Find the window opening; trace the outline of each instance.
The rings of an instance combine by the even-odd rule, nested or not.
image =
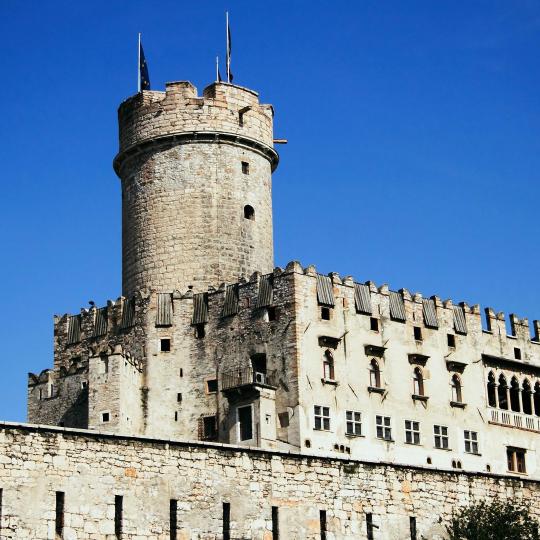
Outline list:
[[[177,401],[178,403],[182,402],[182,393],[177,393]]]
[[[449,445],[448,428],[445,426],[438,425],[434,425],[434,436],[435,448],[442,449],[448,449]]]
[[[534,395],[534,406],[535,414],[540,417],[540,381],[535,384],[534,390],[535,388]]]
[[[195,337],[198,339],[202,339],[206,336],[206,332],[205,325],[204,323],[199,323],[195,325]]]
[[[419,445],[420,443],[420,433],[419,422],[409,420],[405,420],[405,433],[406,443],[410,444]]]
[[[520,360],[522,359],[521,350],[521,349],[516,347],[515,349],[514,347],[514,353],[515,359]]]
[[[528,379],[525,379],[522,386],[522,399],[523,413],[528,415],[532,415],[532,392],[531,385]]]
[[[478,436],[477,432],[465,430],[464,433],[465,448],[465,452],[475,454],[479,454],[478,440]]]
[[[488,405],[491,407],[497,407],[497,392],[496,381],[494,373],[490,372],[488,375],[487,391],[488,397]]]
[[[416,341],[422,341],[422,331],[421,327],[414,326],[414,337]]]
[[[56,494],[55,519],[55,532],[57,536],[61,538],[63,534],[64,526],[64,510],[65,496],[64,492],[57,491]]]
[[[230,513],[231,509],[230,507],[230,503],[224,502],[222,507],[223,513],[223,540],[230,540]]]
[[[324,307],[321,307],[321,319],[324,320],[330,320],[331,316],[330,308],[326,307],[322,306]]]
[[[160,351],[163,352],[170,352],[171,350],[171,339],[169,338],[161,338],[160,341]]]
[[[378,362],[373,358],[370,364],[370,386],[376,388],[381,388],[381,374]]]
[[[252,405],[240,407],[237,410],[238,417],[239,431],[239,435],[240,441],[251,440],[253,437],[253,432]]]
[[[249,163],[244,161],[241,162],[242,173],[247,175],[248,173],[249,175]]]
[[[410,526],[410,536],[411,540],[417,540],[417,528],[416,517],[410,516],[409,520]]]
[[[526,450],[518,448],[508,447],[507,450],[507,454],[508,470],[511,472],[526,473],[525,458]]]
[[[170,499],[170,540],[177,540],[177,531],[178,533],[177,524],[177,515],[178,501],[175,499]]]
[[[330,416],[329,407],[314,405],[314,429],[319,430],[323,430],[330,431]]]
[[[121,539],[123,530],[123,496],[119,495],[115,495],[115,535],[117,539]]]
[[[327,517],[326,510],[320,510],[319,514],[320,516],[320,536],[321,540],[326,540],[327,538],[326,531],[327,533]]]
[[[424,396],[424,381],[421,369],[419,367],[415,367],[413,374],[413,394],[419,396]]]
[[[447,334],[447,343],[449,348],[455,348],[456,346],[456,344],[455,335],[451,334]]]
[[[334,363],[332,352],[330,350],[326,350],[324,354],[323,367],[323,375],[324,379],[329,380],[335,380]]]
[[[276,506],[272,506],[272,540],[279,540],[279,508]]]
[[[454,374],[452,377],[451,382],[452,401],[458,403],[462,403],[462,391],[461,382],[458,376]]]
[[[212,394],[217,393],[218,389],[218,380],[216,379],[209,379],[207,380],[206,381],[206,386],[207,394]]]
[[[361,427],[361,413],[356,411],[346,411],[346,431],[347,435],[361,436],[362,432]]]
[[[255,212],[254,208],[250,205],[246,205],[245,207],[244,205],[244,218],[250,220],[254,220],[255,218]]]
[[[370,329],[373,331],[377,331],[379,330],[379,326],[378,319],[373,317],[371,317],[370,320]]]
[[[390,441],[392,440],[391,425],[391,418],[389,417],[376,415],[376,434],[377,438]]]
[[[511,380],[509,395],[510,393],[510,406],[512,411],[516,412],[520,412],[521,408],[520,403],[520,390],[519,383],[516,377],[513,377]]]
[[[110,414],[109,412],[105,412],[103,413],[102,414],[102,422],[109,422],[110,420]]]
[[[374,539],[373,532],[374,527],[373,522],[373,517],[371,513],[367,513],[366,516],[366,524],[367,538],[368,540],[372,540]]]
[[[216,440],[218,435],[217,430],[217,418],[214,414],[214,416],[207,416],[202,418],[202,440]]]
[[[502,373],[499,378],[498,393],[498,398],[499,408],[506,410],[508,409],[508,386],[505,378]]]
[[[268,321],[273,321],[277,320],[277,312],[276,307],[272,306],[268,306],[270,307],[267,307],[267,313]]]

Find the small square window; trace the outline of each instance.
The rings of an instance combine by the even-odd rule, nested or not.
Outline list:
[[[378,332],[379,330],[379,323],[377,318],[371,317],[370,320],[370,330]]]
[[[208,394],[210,394],[217,393],[218,389],[218,383],[217,379],[209,379],[207,380],[206,381],[206,390]]]
[[[346,434],[352,436],[362,436],[361,421],[361,413],[356,411],[346,411]]]
[[[420,443],[420,433],[419,422],[415,421],[407,420],[405,422],[405,427],[406,443],[410,444],[419,445]]]
[[[448,427],[438,425],[434,425],[434,438],[435,448],[442,449],[448,449],[449,447]]]
[[[322,430],[329,431],[330,429],[330,416],[329,407],[319,406],[315,405],[314,408],[314,429],[318,430]]]
[[[101,414],[102,422],[109,422],[110,420],[110,414],[109,412],[105,412]]]
[[[163,352],[170,352],[171,350],[171,339],[169,338],[161,338],[160,341],[160,351]]]
[[[465,452],[475,454],[479,454],[478,440],[478,436],[477,432],[465,430],[464,433],[465,448]]]
[[[242,173],[247,175],[248,173],[249,175],[249,163],[244,161],[242,161],[241,164],[242,169]]]
[[[456,344],[455,335],[451,334],[447,334],[447,344],[449,348],[455,348],[456,346]]]
[[[324,320],[330,320],[331,316],[331,311],[329,307],[327,307],[323,306],[322,308],[321,306],[321,319]]]
[[[376,415],[376,434],[377,438],[390,441],[392,440],[391,425],[391,418],[389,417]]]
[[[422,341],[422,331],[421,327],[416,327],[415,325],[414,330],[414,337],[416,341]]]

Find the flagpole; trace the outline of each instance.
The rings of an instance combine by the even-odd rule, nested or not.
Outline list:
[[[226,11],[226,58],[227,78],[227,82],[230,83],[230,60],[229,39],[229,20],[228,11]]]
[[[138,56],[137,77],[137,84],[138,92],[141,92],[141,87],[140,66],[140,61],[141,41],[141,33],[138,33]]]

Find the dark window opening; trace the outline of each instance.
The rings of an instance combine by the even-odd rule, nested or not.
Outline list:
[[[498,401],[500,409],[508,410],[508,386],[505,377],[501,374],[499,378],[498,393]]]
[[[239,435],[240,441],[250,440],[253,438],[253,434],[252,407],[248,405],[249,406],[239,407],[237,411],[239,427]]]
[[[284,428],[289,427],[290,420],[289,417],[289,413],[287,412],[281,412],[283,413],[278,413],[279,424],[281,428]]]
[[[326,534],[327,530],[327,517],[326,510],[320,510],[319,514],[320,518],[320,536],[321,540],[326,540],[327,536]]]
[[[456,342],[455,335],[451,334],[447,334],[447,344],[449,348],[455,348],[456,346]]]
[[[246,205],[245,207],[244,205],[244,218],[250,220],[254,220],[255,218],[255,212],[254,208],[250,205]]]
[[[307,440],[306,438],[305,443],[306,448],[311,448],[311,442],[308,438]]]
[[[326,350],[324,354],[323,365],[323,378],[326,380],[331,380],[331,381],[335,380],[334,361],[332,353],[330,350]]]
[[[418,367],[414,369],[413,378],[413,394],[419,396],[424,396],[424,380],[422,370]]]
[[[324,320],[330,320],[331,316],[331,313],[330,308],[326,307],[322,306],[324,307],[321,307],[321,319]]]
[[[525,458],[526,450],[517,448],[513,448],[509,447],[507,450],[507,454],[508,470],[511,472],[526,473]]]
[[[57,491],[56,494],[55,520],[55,532],[57,536],[62,537],[64,528],[64,508],[65,496],[64,492]]]
[[[183,368],[180,368],[179,371],[179,375],[182,379],[183,375]]]
[[[540,382],[535,383],[534,402],[534,406],[535,414],[540,417]]]
[[[217,416],[207,416],[202,418],[202,431],[203,429],[202,438],[204,440],[216,440],[218,435],[217,430]]]
[[[106,412],[104,413],[102,413],[102,422],[109,422],[110,420],[110,413]]]
[[[530,382],[526,379],[525,379],[522,386],[523,390],[522,391],[522,397],[523,413],[530,415],[532,414],[532,391]]]
[[[379,330],[379,326],[378,319],[373,317],[371,317],[370,320],[370,329],[373,331],[377,331]]]
[[[114,522],[115,528],[115,535],[117,539],[122,539],[123,523],[123,496],[117,494],[115,497],[115,524]]]
[[[411,540],[417,540],[417,530],[416,517],[410,516],[409,520],[410,524],[410,536]]]
[[[495,375],[491,371],[488,376],[487,390],[488,398],[488,405],[491,407],[497,407],[497,390],[496,386]]]
[[[160,341],[160,351],[163,352],[170,352],[171,350],[171,339],[169,338],[161,338]]]
[[[242,173],[247,175],[248,173],[249,175],[249,163],[244,161],[241,162]]]
[[[178,416],[178,411],[175,411],[174,418],[175,418],[175,422],[179,421],[178,420],[179,414]]]
[[[367,513],[366,516],[366,522],[367,538],[368,540],[372,540],[374,539],[373,530],[374,529],[373,522],[373,517],[371,513]]]
[[[487,472],[491,472],[491,467],[488,463],[486,466],[486,470]]]
[[[182,393],[177,393],[177,401],[178,403],[182,402]]]
[[[510,393],[510,406],[512,411],[517,412],[521,412],[520,399],[520,390],[519,383],[516,377],[513,377],[511,381],[510,390],[509,395]]]
[[[426,461],[428,465],[431,465],[432,464],[432,460],[431,457],[428,457]]]
[[[210,379],[206,381],[206,385],[207,393],[210,394],[216,393],[218,390],[218,383],[217,379]]]
[[[414,330],[414,337],[416,341],[422,341],[422,331],[421,327],[416,327],[415,325]]]
[[[456,403],[462,403],[462,389],[461,382],[459,378],[455,373],[452,377],[451,381],[452,401]]]
[[[230,540],[230,503],[224,501],[223,506],[223,540]]]
[[[251,356],[251,365],[254,373],[257,374],[257,373],[266,374],[267,370],[267,363],[266,354],[261,353],[259,354],[255,354]]]
[[[521,349],[516,347],[515,349],[514,347],[514,353],[515,359],[520,360],[522,359],[521,350]]]
[[[177,533],[178,529],[177,516],[178,501],[174,499],[170,499],[170,540],[177,540]]]
[[[370,364],[370,386],[376,388],[381,388],[381,373],[379,365],[377,361],[373,359]]]
[[[195,337],[198,339],[203,339],[206,335],[205,325],[204,323],[200,323],[195,325]]]
[[[267,308],[267,311],[268,321],[273,321],[277,320],[277,312],[276,307],[271,306]]]
[[[277,506],[272,506],[272,540],[279,540],[279,510]]]

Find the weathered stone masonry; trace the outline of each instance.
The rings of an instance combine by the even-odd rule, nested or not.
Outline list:
[[[223,536],[222,503],[231,503],[231,539],[272,540],[271,507],[277,507],[280,539],[320,539],[320,510],[327,511],[327,539],[366,539],[366,514],[372,514],[375,539],[405,540],[410,538],[409,517],[416,517],[418,538],[435,539],[443,537],[444,527],[453,509],[479,498],[512,497],[530,503],[533,515],[540,518],[540,486],[538,482],[493,475],[425,470],[421,468],[291,453],[283,453],[215,444],[172,441],[118,436],[95,432],[26,425],[0,424],[0,486],[3,490],[1,536],[7,539],[55,539],[55,492],[65,493],[63,538],[68,539],[115,539],[114,496],[123,495],[122,539],[170,539],[169,500],[177,500],[178,539],[217,539]]]

